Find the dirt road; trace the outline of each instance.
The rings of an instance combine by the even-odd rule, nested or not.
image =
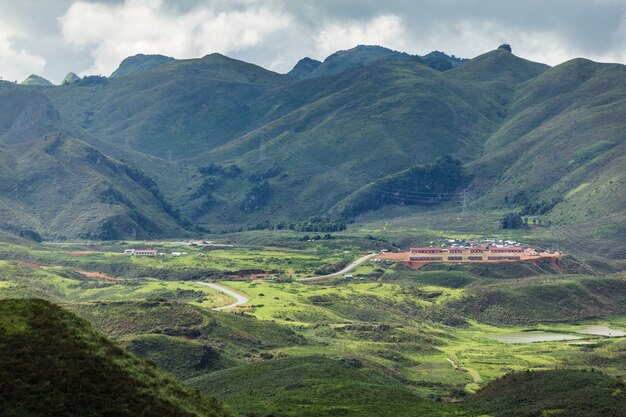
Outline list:
[[[197,282],[198,284],[206,286],[214,289],[234,298],[235,298],[236,302],[225,306],[213,308],[212,310],[219,311],[231,308],[247,303],[249,299],[240,294],[237,293],[227,288],[217,284],[213,283]]]
[[[374,257],[379,255],[375,253],[373,254],[369,254],[358,259],[350,264],[346,267],[336,273],[320,276],[309,277],[296,279],[295,281],[308,281],[319,280],[334,277],[340,276],[350,271],[359,265]]]

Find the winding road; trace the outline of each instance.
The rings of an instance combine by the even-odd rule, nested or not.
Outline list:
[[[334,277],[342,275],[350,271],[359,265],[374,257],[379,254],[375,253],[373,254],[369,254],[358,259],[350,264],[346,267],[339,271],[332,274],[311,277],[301,278],[296,279],[295,281],[310,281],[317,280]]]
[[[198,284],[209,287],[234,298],[237,302],[224,306],[212,308],[212,310],[219,311],[235,307],[246,303],[250,300],[242,295],[232,290],[217,284],[204,282],[197,282]],[[296,279],[295,281],[311,281],[334,277],[342,275],[350,271],[371,258],[376,256],[377,252],[373,254],[369,254],[358,259],[336,273],[320,276],[309,277]]]
[[[197,282],[198,284],[212,288],[236,299],[235,303],[220,307],[212,308],[212,310],[219,311],[231,308],[247,303],[250,300],[242,295],[222,286],[214,283],[201,282]]]

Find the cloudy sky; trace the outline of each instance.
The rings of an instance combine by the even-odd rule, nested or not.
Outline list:
[[[58,84],[67,72],[109,75],[125,57],[139,53],[162,54],[179,58],[192,58],[218,52],[280,72],[287,72],[300,58],[307,56],[322,60],[336,50],[350,48],[358,44],[376,44],[415,54],[439,50],[462,57],[473,57],[490,50],[505,42],[510,43],[516,55],[553,65],[581,56],[599,61],[626,63],[626,0],[278,0],[0,0],[0,78],[7,80],[21,80],[34,72]]]

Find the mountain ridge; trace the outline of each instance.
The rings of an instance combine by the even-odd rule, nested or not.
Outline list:
[[[503,47],[444,70],[430,68],[421,58],[375,46],[359,46],[333,54],[318,66],[312,59],[300,76],[278,73],[215,53],[198,59],[171,60],[137,73],[112,78],[98,83],[49,87],[21,86],[2,82],[0,90],[6,110],[4,119],[0,115],[0,142],[11,145],[34,141],[52,131],[83,139],[98,148],[143,168],[161,186],[164,198],[194,224],[217,226],[253,225],[274,218],[293,220],[316,216],[337,216],[331,209],[352,193],[385,178],[449,155],[460,160],[474,179],[469,188],[483,210],[501,210],[519,191],[525,191],[526,204],[555,200],[550,221],[565,224],[587,220],[591,209],[594,217],[618,214],[626,204],[615,190],[623,180],[619,170],[623,160],[621,109],[624,67],[575,59],[552,68],[517,57]],[[397,201],[410,201],[410,189],[383,190],[406,195]],[[580,191],[589,178],[594,178],[594,186]],[[593,199],[589,193],[601,189],[601,198]],[[200,170],[208,165],[222,168],[205,171]],[[359,204],[366,212],[375,208]],[[601,137],[590,139],[602,128]],[[415,205],[416,214],[425,208]],[[245,201],[257,199],[253,206]]]

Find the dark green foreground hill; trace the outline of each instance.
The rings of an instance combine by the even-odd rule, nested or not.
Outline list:
[[[94,330],[88,322],[46,301],[44,300],[0,300],[0,415],[4,417],[69,416],[94,417],[98,416],[211,417],[226,417],[231,415],[216,400],[201,396],[150,365],[130,355]]]
[[[509,374],[491,383],[468,400],[467,404],[475,411],[495,416],[520,417],[543,416],[555,415],[573,417],[591,417],[598,416],[613,417],[626,416],[626,384],[611,377],[597,372],[568,370],[529,372]]]

